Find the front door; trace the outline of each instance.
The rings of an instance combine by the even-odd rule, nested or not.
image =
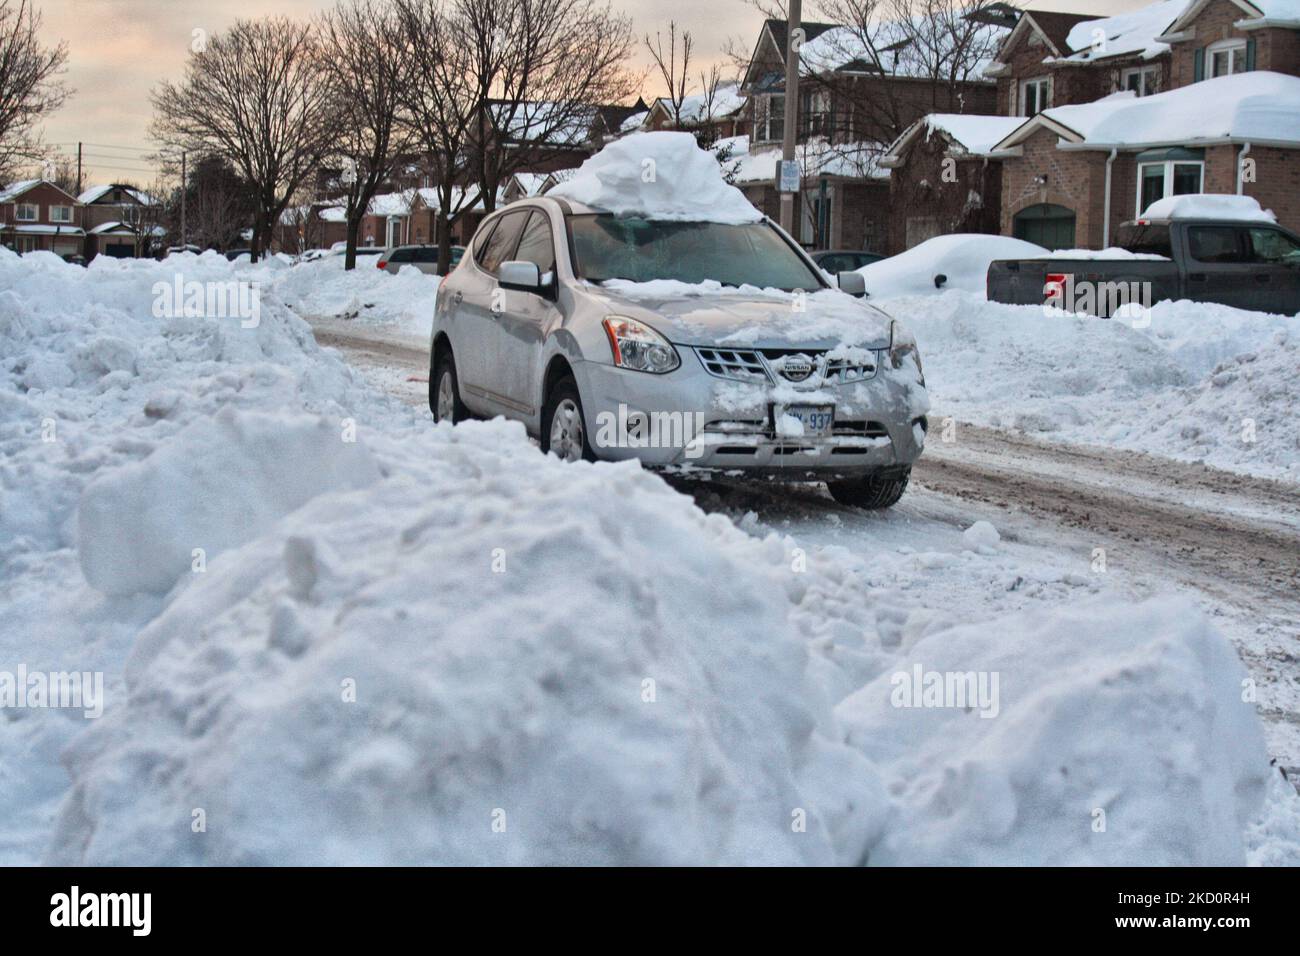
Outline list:
[[[516,407],[504,391],[502,365],[505,349],[502,319],[510,296],[518,297],[520,293],[510,293],[499,288],[497,276],[501,264],[512,257],[529,214],[528,209],[505,213],[487,225],[491,227],[481,244],[476,236],[471,268],[458,270],[454,284],[462,299],[456,306],[456,334],[453,344],[466,403],[477,410],[486,413],[506,411],[525,412],[526,408]]]
[[[537,381],[543,341],[550,326],[560,316],[557,307],[547,296],[516,290],[504,290],[504,309],[498,317],[500,347],[497,384],[497,390],[527,414],[535,415],[540,390]],[[545,285],[548,278],[553,289],[555,281],[555,249],[552,222],[546,211],[533,209],[523,230],[516,250],[510,259],[536,263]]]

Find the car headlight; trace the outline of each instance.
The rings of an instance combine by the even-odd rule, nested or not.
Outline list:
[[[892,368],[896,370],[901,368],[906,357],[911,355],[923,380],[924,374],[917,343],[913,335],[903,326],[895,320],[891,320],[890,329],[890,336],[889,357]]]
[[[641,322],[624,316],[610,315],[602,321],[609,340],[614,364],[619,367],[658,374],[670,372],[679,367],[680,359],[672,345],[661,335]]]

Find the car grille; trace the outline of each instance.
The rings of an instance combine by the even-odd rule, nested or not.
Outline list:
[[[816,371],[797,385],[806,383],[810,386],[846,384],[868,380],[874,376],[879,364],[879,352],[870,352],[877,360],[826,359],[827,351],[808,351],[773,349],[728,349],[699,347],[695,349],[706,371],[713,376],[731,380],[766,384],[787,381],[772,364],[790,355],[804,356],[811,360]]]

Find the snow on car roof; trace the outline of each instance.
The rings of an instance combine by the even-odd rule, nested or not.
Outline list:
[[[633,134],[610,143],[584,162],[572,178],[550,189],[548,196],[569,200],[618,215],[675,221],[705,221],[733,224],[761,221],[763,215],[749,202],[741,191],[724,181],[721,166],[713,155],[701,149],[691,133],[659,131]]]

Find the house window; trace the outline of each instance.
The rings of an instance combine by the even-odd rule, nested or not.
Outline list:
[[[1138,67],[1125,70],[1123,74],[1123,89],[1134,92],[1138,97],[1151,95],[1160,92],[1160,71],[1158,67]]]
[[[1245,40],[1229,40],[1211,45],[1207,52],[1209,77],[1213,78],[1246,72],[1247,68],[1247,44]]]
[[[19,203],[16,207],[16,220],[20,222],[35,222],[39,217],[39,207],[33,203]]]
[[[759,99],[756,104],[756,142],[774,142],[783,140],[784,124],[784,95],[769,95]]]
[[[73,220],[73,207],[65,205],[49,207],[50,221],[54,223],[70,224]]]
[[[1051,106],[1051,77],[1042,77],[1023,81],[1021,85],[1021,115],[1031,117]]]
[[[1202,192],[1204,162],[1170,161],[1139,164],[1138,189],[1138,207],[1135,215],[1141,216],[1152,203],[1171,195],[1181,195]]]
[[[830,98],[828,92],[821,90],[810,90],[803,94],[801,112],[806,134],[812,136],[829,136],[831,132]]]

